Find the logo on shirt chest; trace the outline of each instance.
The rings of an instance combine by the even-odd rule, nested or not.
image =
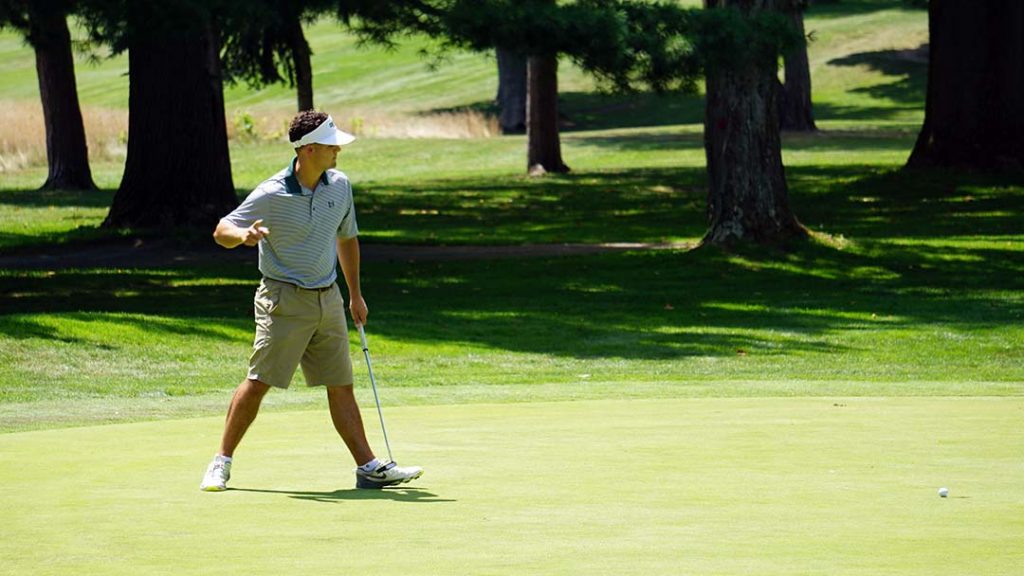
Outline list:
[[[327,204],[328,208],[332,208],[335,206],[335,202],[332,200],[328,200]]]

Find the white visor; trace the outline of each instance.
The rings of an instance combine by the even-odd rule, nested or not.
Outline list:
[[[353,142],[356,138],[352,135],[337,129],[332,117],[328,116],[326,120],[315,129],[304,136],[299,140],[291,143],[295,149],[313,143],[342,146]]]

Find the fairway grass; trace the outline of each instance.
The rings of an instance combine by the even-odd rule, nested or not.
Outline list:
[[[363,572],[437,574],[718,574],[1011,575],[1024,563],[1024,437],[1020,431],[1024,399],[1019,398],[827,398],[620,400],[400,407],[387,410],[389,433],[399,462],[425,466],[426,475],[406,488],[355,492],[351,463],[331,427],[326,409],[262,415],[236,456],[230,492],[200,493],[197,485],[220,436],[221,418],[155,422],[0,435],[0,506],[4,511],[0,574],[314,574]],[[363,413],[374,444],[381,444],[373,408]],[[936,495],[942,485],[950,489],[949,499]]]

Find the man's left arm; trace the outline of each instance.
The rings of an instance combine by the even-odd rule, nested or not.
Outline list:
[[[365,325],[368,313],[367,306],[362,296],[360,282],[360,252],[358,236],[348,238],[337,238],[337,254],[348,289],[350,302],[349,307],[355,325]]]

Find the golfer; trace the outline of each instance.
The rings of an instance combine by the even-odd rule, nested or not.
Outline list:
[[[369,447],[353,389],[353,376],[343,298],[336,282],[339,262],[348,289],[350,313],[356,325],[365,324],[368,310],[360,289],[360,253],[351,184],[344,173],[334,169],[340,148],[356,138],[337,129],[331,117],[321,112],[303,111],[292,120],[288,133],[296,154],[290,165],[259,185],[235,210],[220,220],[212,236],[219,245],[229,249],[242,245],[259,248],[259,267],[263,277],[254,297],[256,334],[246,379],[237,387],[229,407],[220,448],[206,472],[199,489],[206,491],[224,491],[229,478],[234,451],[257,415],[262,399],[272,387],[287,389],[299,363],[309,386],[326,386],[329,409],[335,427],[356,462],[356,486],[362,488],[377,488],[408,482],[424,473],[420,467],[398,467],[394,462],[380,463]]]

